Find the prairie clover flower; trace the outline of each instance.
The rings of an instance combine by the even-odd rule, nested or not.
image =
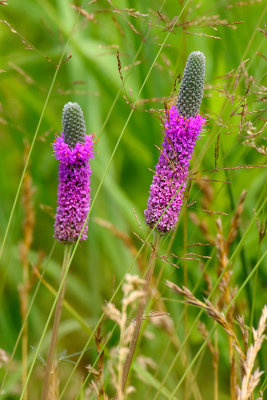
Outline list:
[[[54,229],[54,236],[59,242],[66,243],[74,243],[78,238],[80,234],[88,213],[90,205],[90,181],[91,169],[89,165],[89,159],[94,157],[93,152],[93,140],[91,135],[85,135],[86,130],[84,121],[83,112],[78,104],[69,102],[64,106],[62,119],[63,131],[61,135],[57,137],[53,145],[55,157],[59,162],[58,204]],[[81,240],[86,240],[88,227],[86,223],[86,225],[81,236]]]
[[[150,189],[150,195],[147,208],[144,213],[146,222],[152,229],[156,224],[156,229],[162,233],[167,233],[175,229],[178,218],[183,202],[183,194],[187,183],[189,163],[192,155],[195,144],[202,127],[205,123],[205,118],[198,114],[203,94],[205,67],[205,57],[203,53],[197,51],[191,53],[187,60],[179,93],[177,105],[170,106],[167,111],[164,125],[165,131],[164,141],[162,144],[162,149]]]

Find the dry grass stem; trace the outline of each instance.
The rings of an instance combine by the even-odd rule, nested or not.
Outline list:
[[[49,388],[48,394],[47,397],[48,400],[58,400],[59,396],[59,379],[57,366],[57,362],[55,360],[53,368],[50,375]]]

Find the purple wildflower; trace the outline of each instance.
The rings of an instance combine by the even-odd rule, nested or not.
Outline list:
[[[164,233],[167,233],[175,228],[183,201],[183,193],[185,189],[187,181],[189,164],[194,147],[202,126],[205,122],[205,118],[200,116],[185,118],[178,114],[176,106],[172,106],[168,109],[165,124],[165,136],[162,150],[150,190],[150,196],[148,202],[148,206],[145,212],[146,223],[152,228],[157,224],[157,229]]]
[[[59,242],[70,243],[77,241],[89,211],[90,203],[90,181],[91,169],[88,163],[90,158],[93,158],[93,140],[91,135],[82,135],[81,139],[77,133],[77,124],[73,127],[73,110],[80,115],[80,119],[83,119],[82,111],[77,103],[69,103],[64,107],[63,116],[63,133],[56,138],[53,146],[56,159],[60,162],[59,169],[58,205],[56,214],[54,236]],[[86,240],[88,227],[86,223],[86,225],[81,236],[81,240]],[[67,123],[64,118],[64,110],[66,112],[66,106],[70,115],[67,115]],[[74,138],[75,131],[75,140],[71,141],[70,138]],[[67,145],[71,142],[71,146]]]
[[[202,98],[203,92],[205,57],[201,52],[194,52],[189,55],[184,74],[178,99],[177,107],[173,105],[168,108],[164,125],[165,131],[164,141],[162,144],[162,149],[150,189],[150,194],[147,208],[144,213],[147,225],[152,228],[155,226],[162,233],[167,233],[175,229],[178,218],[183,202],[183,194],[187,183],[189,163],[192,155],[195,144],[202,127],[205,123],[205,118],[199,115],[197,115]]]

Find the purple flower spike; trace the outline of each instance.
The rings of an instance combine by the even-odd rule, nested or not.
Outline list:
[[[202,127],[205,122],[205,118],[199,115],[195,117],[185,118],[179,115],[175,106],[172,106],[168,109],[165,124],[165,136],[162,150],[150,190],[150,195],[147,208],[144,212],[147,224],[152,228],[157,224],[157,229],[163,233],[167,233],[175,228],[183,201],[183,193],[185,189],[187,181],[189,164],[195,144]]]
[[[63,133],[57,137],[53,145],[55,157],[60,163],[59,168],[58,203],[54,231],[54,236],[59,242],[66,243],[74,243],[79,237],[89,211],[90,203],[90,181],[91,169],[89,165],[89,159],[94,157],[93,152],[93,139],[91,135],[85,135],[79,136],[79,132],[75,131],[73,124],[72,112],[69,112],[70,108],[74,108],[74,111],[80,113],[80,117],[83,121],[83,115],[78,103],[69,103],[64,107],[63,118],[66,107],[70,115],[67,115],[67,122],[64,120],[63,129]],[[86,225],[81,236],[81,240],[86,240],[88,227],[86,223]],[[69,120],[71,124],[71,134],[68,125]],[[67,144],[71,141],[72,145],[71,147]],[[74,131],[75,137],[73,135]]]
[[[187,181],[189,164],[197,138],[206,120],[203,116],[197,115],[202,98],[204,81],[205,58],[202,52],[194,52],[189,55],[184,74],[178,99],[178,106],[171,105],[167,111],[164,125],[165,131],[164,141],[162,144],[162,149],[150,189],[150,194],[147,207],[144,213],[146,222],[150,229],[154,227],[163,234],[175,229],[178,218],[183,202],[183,195]]]

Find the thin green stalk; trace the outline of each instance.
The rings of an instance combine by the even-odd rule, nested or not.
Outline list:
[[[135,328],[131,342],[129,347],[129,351],[126,358],[123,368],[123,372],[121,386],[121,391],[123,395],[125,388],[128,376],[133,358],[141,326],[143,318],[145,308],[147,301],[149,288],[151,280],[153,274],[156,261],[157,253],[159,246],[160,241],[160,237],[157,232],[152,248],[150,259],[148,265],[148,267],[145,278],[144,291],[144,295],[142,299],[141,299],[139,303],[135,320]]]
[[[206,339],[202,345],[194,358],[184,373],[182,377],[173,391],[169,400],[173,399],[177,391],[180,387],[187,374],[191,369],[201,353],[204,348],[213,334],[217,326],[217,323],[215,323],[214,326]],[[267,249],[264,254],[263,254],[261,258],[252,270],[251,272],[241,286],[229,304],[224,311],[224,314],[227,314],[228,311],[232,305],[238,297],[243,289],[257,270],[258,270],[259,266],[263,260],[267,255]]]
[[[200,355],[206,346],[213,333],[215,332],[217,325],[215,322],[214,325],[211,331],[208,336],[205,340],[201,346],[193,359],[185,371],[174,390],[169,398],[169,400],[173,399],[175,395],[175,394],[180,387],[187,375],[189,371],[190,371]]]
[[[255,310],[255,301],[256,297],[257,283],[258,271],[256,271],[253,284],[249,281],[246,288],[248,303],[250,306],[250,319],[249,342],[252,331],[252,326],[256,325]],[[250,269],[245,249],[243,246],[240,251],[240,259],[242,267],[242,280],[245,280],[246,276],[248,276]],[[232,210],[233,212],[236,208],[234,197],[231,185],[227,185],[227,188],[230,200]],[[262,352],[259,352],[258,356],[259,358],[259,362],[261,370],[264,370],[265,365],[262,356]],[[237,231],[236,241],[240,242],[242,235],[241,230],[239,225]],[[230,175],[228,170],[224,170],[225,176],[227,181],[230,181]],[[267,198],[266,194],[267,186],[266,184],[265,190],[261,194],[261,198]],[[259,243],[257,258],[259,261],[260,253],[260,245]],[[221,146],[222,154],[224,160],[224,151],[223,146]]]
[[[87,334],[91,334],[92,332],[92,330],[90,326],[86,323],[82,317],[70,304],[70,303],[65,300],[63,302],[63,308],[69,312],[73,317],[79,323],[81,327]],[[43,284],[51,294],[52,294],[55,298],[57,294],[57,290],[55,290],[53,286],[43,279],[39,273],[35,273],[38,277],[43,283]]]
[[[250,323],[249,336],[248,342],[250,343],[252,332],[252,328],[253,324],[255,327],[256,323],[255,307],[256,301],[257,286],[258,280],[258,269],[255,274],[254,280],[253,283],[253,289],[251,307]],[[266,362],[262,354],[261,348],[258,354],[260,369],[264,371],[265,370],[266,370],[265,366]],[[259,238],[259,241],[257,255],[257,259],[258,261],[260,257],[261,245],[261,238]],[[266,190],[262,191],[262,196],[263,198],[267,198],[267,185],[265,185],[265,189]],[[263,222],[267,218],[263,215]],[[264,214],[264,208],[263,210],[263,214]]]
[[[207,261],[203,270],[194,286],[195,287],[192,290],[193,295],[197,289],[199,285],[203,280],[203,275],[206,271],[210,264],[212,259],[215,254],[216,248],[214,247],[212,252],[211,254],[211,258]],[[171,339],[170,338],[167,344],[166,343],[164,354],[161,359],[162,360],[158,363],[158,367],[154,375],[156,377],[159,372],[159,371],[164,359],[165,359],[164,355],[167,355],[167,350],[171,343]],[[176,326],[179,326],[181,322],[184,317],[184,311],[183,311],[180,316],[177,322],[176,321]],[[181,351],[184,345],[184,342],[181,344],[179,344],[179,354],[181,354],[180,349]],[[177,355],[177,358],[175,359],[175,363],[178,357]],[[157,286],[159,282],[157,280]],[[168,299],[164,299],[165,301]],[[161,271],[163,268],[162,266]],[[181,350],[180,348],[181,346]]]
[[[183,216],[184,226],[184,244],[183,242],[184,248],[184,253],[188,252],[187,251],[187,214],[186,209]],[[187,288],[188,280],[188,265],[186,257],[185,257],[183,265],[183,274],[184,286],[186,286]],[[185,305],[184,310],[184,336],[185,336],[188,330],[188,307],[189,306]],[[189,353],[189,347],[188,342],[185,347],[184,356],[185,361],[184,365],[185,369],[188,365]],[[185,380],[184,391],[184,400],[188,400],[188,394],[189,388],[188,383],[189,385],[189,380],[187,379]]]
[[[20,295],[21,301],[21,309],[22,323],[25,322],[24,327],[22,334],[22,385],[23,387],[27,379],[28,365],[28,320],[26,319],[29,299],[29,284],[30,286],[29,277],[29,267],[28,258],[27,256],[23,263],[23,281]],[[25,391],[23,400],[28,400],[28,391]]]
[[[41,400],[47,400],[49,395],[50,384],[50,380],[53,370],[56,366],[55,356],[57,344],[59,325],[60,321],[63,301],[65,293],[67,279],[65,277],[64,284],[60,291],[56,307],[51,339],[49,351],[47,361],[42,393]],[[65,245],[64,252],[64,256],[62,268],[61,281],[65,276],[65,275],[69,262],[72,249],[72,245]]]
[[[218,330],[215,331],[214,348],[213,360],[214,374],[214,400],[219,400],[219,361],[218,342]]]
[[[140,252],[142,249],[141,247]],[[101,183],[102,185],[102,182]]]
[[[1,248],[0,249],[0,260],[1,260],[8,235],[13,217],[20,193],[24,178],[30,159],[39,131],[44,115],[56,81],[57,76],[63,61],[64,56],[66,52],[68,45],[77,23],[80,13],[78,12],[75,20],[74,25],[62,51],[58,64],[56,67],[54,75],[52,79],[44,105],[36,128],[29,150],[21,176],[19,183],[13,203],[7,225],[4,235]],[[4,286],[4,279],[2,280],[1,290]],[[4,275],[6,278],[7,270],[6,268]],[[0,292],[0,300],[2,295],[2,289]]]
[[[116,289],[108,302],[112,302],[116,296],[124,281],[126,274],[130,272],[146,244],[150,238],[154,233],[157,226],[168,209],[180,189],[181,185],[175,193],[155,226],[149,232],[142,245],[129,266],[126,271],[124,276],[118,284]],[[87,348],[98,328],[98,327],[103,320],[105,316],[103,312],[97,323],[92,333],[88,339],[81,353],[79,358],[76,363],[61,393],[59,400],[61,399],[66,390],[66,389],[70,382],[71,378],[74,373],[84,354]],[[48,322],[50,321],[52,312],[54,311],[55,301],[52,307],[41,338],[39,342],[38,346],[36,350],[34,361],[29,372],[29,374],[32,372],[33,366],[37,358],[37,355],[42,343],[46,331],[48,326]],[[70,259],[70,264],[72,260],[74,255],[84,228],[86,223],[86,220],[85,222],[78,239],[74,247],[74,249]],[[69,267],[69,265],[65,274],[66,275]],[[88,214],[90,216],[91,209]],[[57,300],[57,296],[55,300]]]
[[[224,129],[223,124],[219,129],[215,123],[210,133],[206,142],[198,156],[196,160],[198,166],[203,159],[208,149],[218,137]],[[252,38],[254,38],[262,19],[265,14],[267,10],[267,6],[266,6],[258,22],[257,26],[254,31],[250,41],[246,48],[241,60],[244,61],[248,50],[252,42]],[[260,44],[249,61],[247,68],[249,68],[253,61],[256,55],[258,54],[266,39],[263,38]],[[224,113],[227,107],[229,100],[230,99],[226,98],[223,104],[220,112],[217,117],[217,121],[218,120],[222,119]],[[233,78],[232,88],[235,92],[237,88],[240,85],[244,78],[242,74],[237,84],[234,88],[235,82]],[[231,114],[224,123],[226,126],[232,117]],[[244,99],[242,100],[235,109],[233,113],[237,111]],[[197,171],[197,167],[191,172]],[[216,136],[214,133],[218,128]]]
[[[255,305],[256,293],[256,289],[257,285],[256,285],[258,277],[258,270],[257,272],[254,279],[254,283],[253,288],[254,286],[252,301],[251,319],[250,324],[250,335],[252,331],[252,325],[256,323],[255,318],[255,314],[254,316],[255,310]],[[259,237],[259,242],[257,256],[257,260],[259,259],[262,241],[264,239],[263,237]],[[266,198],[267,198],[267,185],[266,183],[264,190],[262,190],[261,197]],[[262,218],[263,224],[265,220],[266,222],[266,214],[264,208],[262,214]]]
[[[98,355],[95,360],[95,361],[90,369],[90,371],[84,380],[82,384],[78,394],[76,395],[75,400],[77,400],[80,398],[78,397],[82,395],[83,388],[84,389],[87,382],[90,377],[92,372],[96,366],[98,361],[105,349],[107,345],[112,337],[115,330],[117,326],[117,324],[115,324],[113,328],[109,334],[105,342],[101,348],[98,353]]]
[[[240,253],[240,259],[242,267],[242,278],[245,279],[245,278],[249,273],[249,267],[247,258],[244,247],[242,247]],[[234,212],[236,209],[232,187],[229,183],[229,185],[227,185],[227,189],[230,201],[232,211]],[[252,287],[250,282],[249,282],[246,288],[247,295],[248,299],[248,303],[251,304],[252,302]],[[238,226],[237,231],[237,235],[236,240],[239,242],[241,239],[241,235],[240,226]],[[229,171],[225,169],[224,171],[225,175],[227,181],[230,181],[230,175]],[[223,157],[223,162],[224,160],[224,152],[223,147],[221,144],[221,149]],[[225,168],[225,163],[224,166]]]
[[[229,260],[228,259],[228,263],[226,267],[218,278],[214,285],[212,290],[207,299],[210,300],[215,292],[223,276],[227,269],[227,267],[232,261],[242,246],[245,240],[248,233],[254,224],[257,217],[263,208],[266,202],[267,202],[267,198],[266,198],[258,210],[255,214],[248,227],[245,233],[238,244]],[[197,323],[200,317],[204,311],[200,310],[198,314],[186,336],[179,350],[175,356],[162,382],[160,387],[152,400],[156,400],[158,398],[159,392],[162,387],[165,383],[171,371],[180,355],[183,348],[190,335]],[[244,283],[241,287],[243,288],[245,286]],[[255,268],[251,271],[255,272]],[[247,279],[246,278],[245,283],[247,283]],[[250,272],[249,276],[252,276]],[[232,301],[229,303],[232,304]]]
[[[102,187],[107,174],[112,162],[114,156],[116,152],[120,142],[122,138],[133,113],[135,107],[133,107],[131,110],[123,128],[116,143],[101,180],[96,191],[96,193],[92,201],[90,209],[84,224],[83,228],[79,237],[73,251],[70,263],[75,253],[81,236],[84,228],[88,220],[97,197]],[[178,17],[174,18],[173,23],[171,27],[165,37],[154,59],[152,64],[140,89],[133,105],[135,106],[147,81],[157,60],[173,29],[176,23],[182,14],[184,10],[190,1],[191,0],[187,0],[180,13]],[[60,400],[61,399],[69,383],[72,376],[76,369],[78,364],[83,356],[84,353],[99,325],[104,318],[104,314],[102,314],[98,321],[96,327],[93,331],[86,344],[70,376],[66,383],[60,396]],[[146,243],[144,243],[135,257],[133,262],[128,268],[126,273],[130,271],[135,261],[143,249]],[[124,277],[120,282],[111,299],[111,300],[115,297],[123,282]],[[151,235],[156,227],[154,227],[150,232],[146,239],[147,240]],[[37,350],[40,348],[43,338],[43,336],[40,340]],[[173,199],[172,198],[166,210],[171,203]],[[174,197],[176,196],[176,192]],[[37,358],[37,354],[35,358]]]
[[[256,296],[257,291],[258,275],[258,271],[257,271],[254,278],[253,286],[252,301],[248,304],[251,304],[251,309],[250,322],[249,339],[249,343],[250,343],[252,332],[252,327],[254,322],[255,316],[254,312],[255,308]],[[259,257],[256,258],[259,259]]]
[[[201,394],[197,383],[195,377],[192,373],[189,373],[188,380],[188,398],[192,392],[195,400],[202,400]],[[170,338],[167,344],[166,343],[164,354],[167,355],[167,350],[171,343],[173,344],[176,352],[180,349],[180,341],[177,335],[175,335],[175,328],[173,328],[173,332],[168,334],[170,334]],[[186,368],[188,364],[188,360],[190,355],[188,350],[188,354],[181,353],[182,368]],[[139,336],[143,337],[143,332],[145,332],[148,321],[146,320],[142,326],[141,334]],[[163,364],[164,356],[162,356],[161,360],[158,364],[159,367],[154,375],[155,378],[162,365]],[[153,297],[149,303],[147,307],[147,313],[151,310],[153,303]],[[185,312],[183,311],[177,324],[178,326],[184,317]],[[155,287],[158,288],[159,283],[161,280],[159,277],[160,274],[157,274],[158,278]],[[186,329],[185,335],[187,331]]]
[[[19,333],[15,344],[11,355],[10,356],[9,361],[5,369],[5,374],[2,381],[0,389],[0,393],[2,393],[4,389],[5,382],[11,366],[13,360],[19,344],[21,338],[27,322],[31,311],[35,300],[39,290],[44,275],[46,271],[55,248],[56,241],[54,241],[53,245],[47,259],[47,261],[43,269],[42,275],[41,275],[36,287],[36,288],[33,294],[31,301],[27,310],[27,314],[26,315]],[[26,384],[27,380],[25,383]]]

